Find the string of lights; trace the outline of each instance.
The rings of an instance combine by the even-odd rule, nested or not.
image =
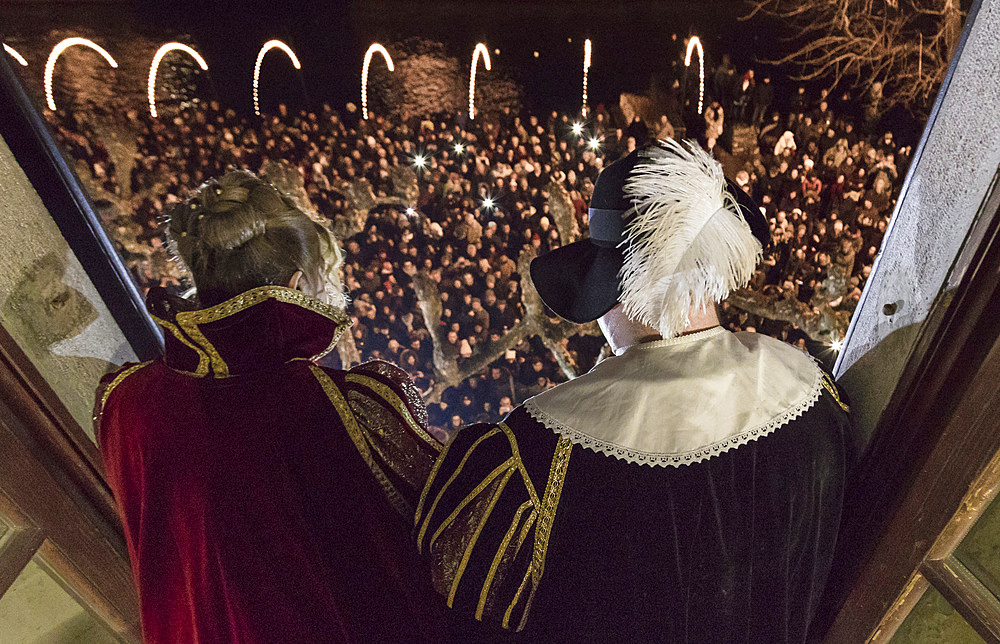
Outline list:
[[[591,63],[592,44],[590,39],[586,39],[584,46],[583,82],[582,111],[582,116],[586,117],[588,113],[588,82],[589,70]]]
[[[701,114],[703,110],[703,105],[705,81],[704,60],[704,51],[700,39],[696,36],[692,36],[688,44],[685,59],[685,66],[689,68],[693,50],[697,48],[699,63],[699,87],[698,114]]]
[[[113,68],[118,68],[118,63],[107,51],[89,39],[78,37],[71,37],[63,40],[53,47],[48,57],[44,72],[44,88],[48,110],[56,111],[56,106],[54,100],[52,88],[52,79],[55,65],[60,55],[68,48],[74,46],[85,46],[99,53],[109,64]]]
[[[372,56],[377,52],[382,55],[390,72],[394,72],[394,64],[387,50],[380,43],[373,43],[369,48],[366,53],[363,64],[361,80],[361,92],[362,114],[366,121],[369,117],[367,106],[367,88],[368,72]]]
[[[286,53],[297,70],[301,69],[301,65],[295,54],[286,44],[279,40],[270,40],[264,44],[257,56],[254,70],[253,81],[253,94],[254,110],[256,115],[260,116],[258,89],[259,85],[259,77],[262,60],[269,50],[276,48],[280,49]]]
[[[473,54],[470,74],[469,95],[469,116],[470,120],[475,119],[475,84],[477,65],[480,55],[483,57],[486,70],[491,72],[491,63],[488,51],[484,43],[478,43]]]
[[[207,71],[208,67],[206,62],[202,56],[194,49],[184,44],[176,42],[171,42],[165,44],[159,48],[154,56],[150,67],[147,85],[148,98],[150,109],[150,113],[153,118],[158,118],[155,102],[155,86],[158,69],[160,63],[167,53],[177,50],[188,54],[195,60],[203,71]]]
[[[4,50],[23,66],[27,66],[28,64],[26,59],[18,52],[12,47],[4,43]]]

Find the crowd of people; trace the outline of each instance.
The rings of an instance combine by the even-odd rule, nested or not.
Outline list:
[[[397,167],[412,168],[419,192],[411,204],[373,207],[362,229],[341,242],[346,253],[342,276],[351,299],[352,335],[363,360],[381,358],[403,366],[425,392],[434,386],[435,335],[442,337],[439,356],[462,367],[520,323],[525,314],[517,259],[526,247],[542,254],[560,244],[549,184],[560,184],[572,203],[578,228],[585,234],[588,197],[603,166],[644,143],[650,132],[642,123],[624,123],[620,110],[599,107],[584,120],[575,115],[514,113],[441,115],[407,121],[376,115],[365,121],[356,109],[291,112],[282,105],[276,114],[251,121],[212,101],[186,107],[173,118],[154,119],[132,110],[119,116],[118,130],[137,133],[132,172],[122,177],[95,118],[82,112],[50,114],[54,130],[87,182],[104,195],[93,194],[111,236],[142,289],[158,284],[183,294],[192,284],[168,250],[162,225],[162,214],[203,181],[235,166],[257,171],[268,161],[283,160],[299,170],[314,208],[332,221],[344,216],[349,206],[342,184],[366,178],[376,195],[390,196],[399,190]],[[849,289],[828,305],[853,311],[881,242],[911,151],[894,143],[892,132],[868,131],[840,102],[835,109],[824,93],[812,101],[802,89],[780,113],[772,109],[773,92],[757,89],[771,81],[723,69],[710,85],[703,132],[687,130],[709,147],[727,148],[735,180],[759,201],[771,225],[774,243],[753,280],[752,289],[774,298],[795,298],[808,305],[833,265],[848,272]],[[431,425],[442,430],[473,422],[498,419],[518,403],[568,378],[551,352],[534,336],[502,354],[483,371],[448,389],[429,408]],[[725,324],[733,330],[754,329],[803,346],[806,337],[790,323],[765,320],[724,304]],[[419,271],[439,285],[442,329],[428,329],[413,283]],[[565,342],[565,351],[581,373],[595,364],[604,342],[582,334]],[[733,134],[753,142],[743,155],[733,150]]]

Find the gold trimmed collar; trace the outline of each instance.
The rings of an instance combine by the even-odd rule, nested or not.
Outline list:
[[[173,322],[154,315],[154,320],[180,343],[173,346],[179,351],[194,351],[198,365],[192,370],[177,369],[201,378],[209,374],[217,378],[231,377],[231,361],[222,355],[255,344],[255,339],[266,345],[269,340],[284,342],[300,342],[302,346],[287,346],[269,347],[287,354],[287,360],[319,360],[331,351],[352,323],[345,312],[296,290],[279,286],[263,286],[242,293],[226,301],[208,308],[176,312]],[[268,338],[275,328],[281,329],[282,320],[274,319],[278,327],[256,328],[240,314],[269,301],[291,305],[294,311],[287,322],[294,325],[290,333],[279,332],[277,338]],[[316,345],[317,337],[309,337],[309,333],[329,335],[329,341],[318,351],[313,350],[303,353],[306,345]],[[308,331],[303,333],[302,314],[304,309],[307,318],[313,315],[333,323],[333,327],[318,320],[308,323]],[[170,365],[170,347],[166,362]],[[220,354],[219,342],[225,345]],[[280,309],[275,314],[275,318],[280,318]]]

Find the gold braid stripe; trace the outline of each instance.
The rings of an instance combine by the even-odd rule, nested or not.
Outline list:
[[[833,397],[842,410],[848,413],[850,412],[850,407],[842,401],[839,395],[838,389],[836,385],[828,375],[824,372],[822,381],[824,387]]]
[[[312,371],[341,418],[350,437],[364,461],[368,466],[384,490],[390,502],[399,513],[405,517],[413,511],[375,462],[362,431],[346,400],[332,379],[318,365],[309,365]]]
[[[441,444],[427,433],[424,429],[413,417],[406,405],[390,387],[372,377],[355,374],[347,374],[346,380],[369,388],[374,391],[380,396],[401,416],[411,429],[415,433],[425,442],[436,451],[441,451]]]
[[[497,425],[504,432],[507,437],[511,447],[513,456],[516,461],[519,471],[525,484],[526,489],[534,506],[538,508],[539,502],[539,497],[531,482],[531,480],[519,454],[518,444],[513,432],[506,423],[501,422]]]
[[[513,601],[505,613],[503,624],[505,628],[509,627],[509,619],[512,611],[518,603],[530,576],[531,588],[517,631],[521,631],[526,623],[533,597],[542,577],[551,530],[559,503],[573,445],[569,439],[560,437],[554,451],[547,483],[542,502],[538,512],[538,520],[535,527],[534,544],[531,563],[524,580],[518,590]]]
[[[509,546],[511,540],[520,522],[521,517],[528,508],[534,506],[530,500],[524,502],[518,509],[515,514],[510,527],[505,535],[493,560],[483,585],[475,616],[476,620],[481,620],[488,597],[491,586],[500,564]]]
[[[438,456],[432,468],[419,498],[418,503],[414,517],[414,527],[419,524],[424,505],[430,488],[436,477],[444,460],[447,456],[449,449],[454,442],[452,441],[445,445],[441,452]]]
[[[497,502],[505,487],[515,470],[515,468],[508,468],[489,501],[484,513],[474,531],[464,553],[451,586],[447,602],[447,607],[452,608],[455,595],[476,543]]]
[[[499,433],[500,429],[494,428],[477,439],[469,448],[459,463],[455,470],[439,491],[429,510],[417,537],[419,546],[418,550],[422,550],[422,543],[425,535],[438,504],[448,488],[460,474],[465,464],[477,446],[485,440]],[[425,492],[429,488],[432,481],[437,472],[438,466],[443,460],[447,453],[447,449],[441,453],[425,488]],[[421,506],[423,503],[423,499],[421,499]]]
[[[207,375],[209,368],[209,357],[204,350],[198,347],[185,336],[177,326],[170,322],[161,319],[155,316],[151,316],[155,322],[166,329],[179,341],[196,352],[199,361],[196,370],[193,375],[200,377]]]
[[[432,549],[435,542],[442,532],[453,523],[463,509],[477,497],[500,475],[506,473],[505,480],[509,478],[512,473],[516,469],[513,464],[513,458],[508,458],[483,479],[455,508],[441,523],[432,535],[427,546]]]

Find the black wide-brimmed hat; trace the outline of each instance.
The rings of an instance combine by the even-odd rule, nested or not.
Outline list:
[[[590,203],[589,214],[590,237],[553,250],[533,260],[530,266],[531,278],[544,303],[560,317],[575,323],[586,323],[598,319],[621,302],[623,290],[622,269],[626,259],[623,244],[628,238],[627,230],[636,217],[638,203],[627,195],[626,184],[636,176],[636,167],[650,162],[649,154],[643,150],[636,150],[605,168],[598,177]],[[768,223],[753,199],[736,184],[726,178],[724,188],[734,199],[739,213],[762,248],[766,248],[771,238]],[[662,144],[654,144],[663,152]],[[678,145],[671,141],[670,146]]]

